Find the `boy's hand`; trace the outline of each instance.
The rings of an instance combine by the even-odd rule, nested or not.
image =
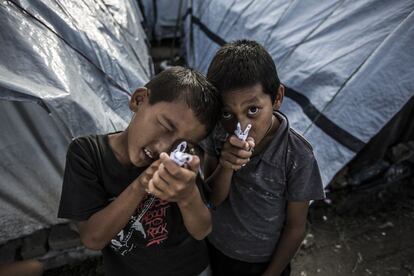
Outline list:
[[[137,177],[135,181],[137,184],[140,190],[142,190],[146,191],[148,187],[149,182],[152,178],[154,174],[158,169],[160,164],[161,164],[161,160],[159,159],[155,161],[154,161],[148,168]]]
[[[195,183],[200,163],[200,161],[198,157],[194,155],[191,161],[183,167],[178,166],[174,161],[169,158],[168,154],[162,152],[160,156],[161,163],[149,183],[147,191],[148,192],[163,200],[174,202],[180,202],[190,200],[196,194],[197,190]]]
[[[253,137],[248,137],[246,141],[241,140],[234,135],[231,135],[228,140],[224,144],[221,153],[220,159],[220,163],[223,167],[234,170],[238,170],[243,166],[249,161],[253,151],[255,145]]]

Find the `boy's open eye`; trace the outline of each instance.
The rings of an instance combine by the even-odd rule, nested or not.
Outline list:
[[[259,112],[259,108],[257,107],[249,107],[248,111],[248,115],[254,115]]]
[[[232,119],[232,114],[230,112],[224,111],[222,113],[222,118],[226,120],[230,119],[231,117]]]

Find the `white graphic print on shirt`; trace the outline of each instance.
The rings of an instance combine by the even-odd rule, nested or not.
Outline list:
[[[126,226],[119,232],[115,238],[111,240],[110,247],[124,256],[130,252],[139,244],[141,244],[146,247],[160,244],[168,238],[168,232],[166,219],[167,211],[170,206],[168,202],[148,195],[141,203],[134,214],[130,219]],[[142,217],[140,216],[149,204],[151,208],[147,211],[146,211]]]

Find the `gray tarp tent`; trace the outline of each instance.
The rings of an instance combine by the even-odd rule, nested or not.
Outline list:
[[[310,1],[300,0],[286,1],[276,0],[210,1],[192,0],[185,15],[185,49],[189,65],[205,73],[216,50],[226,42],[242,38],[255,39],[266,47],[276,62],[281,81],[290,88],[286,94],[282,109],[288,116],[293,127],[301,133],[312,143],[316,157],[319,163],[324,184],[328,184],[339,170],[343,167],[355,156],[414,95],[414,2],[410,0],[386,1],[382,0],[364,1],[325,0],[321,1]]]
[[[0,2],[0,112],[0,138],[1,144],[0,179],[0,243],[29,234],[38,229],[62,222],[56,218],[67,146],[73,137],[93,133],[102,133],[123,129],[128,123],[130,116],[127,104],[131,92],[148,81],[153,72],[152,62],[148,49],[146,37],[141,26],[142,17],[136,1],[91,0],[86,1],[13,0]]]

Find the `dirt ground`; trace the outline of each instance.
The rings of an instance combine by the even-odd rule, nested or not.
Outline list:
[[[364,191],[342,191],[329,194],[332,204],[320,203],[314,204],[310,210],[308,233],[303,245],[292,262],[292,276],[331,276],[354,275],[386,275],[405,276],[414,275],[414,179],[395,184],[390,187],[381,187],[377,189]],[[103,275],[102,260],[97,258],[47,271],[44,275],[50,276],[55,275],[63,276],[76,275]]]
[[[351,192],[346,195],[338,195],[337,198],[333,197],[332,205],[325,204],[313,207],[310,214],[309,232],[302,247],[294,259],[292,276],[303,276],[326,275],[332,276],[347,275],[414,275],[414,179],[397,184],[393,187],[383,188],[376,190]]]

